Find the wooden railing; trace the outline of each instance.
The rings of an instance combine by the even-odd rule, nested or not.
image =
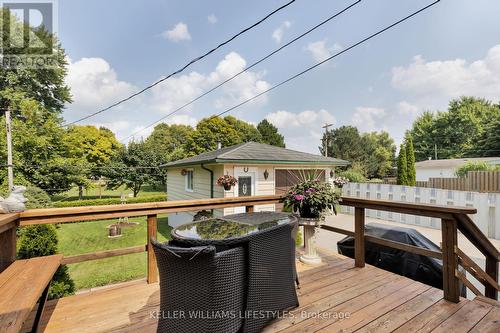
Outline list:
[[[263,196],[228,198],[219,198],[195,200],[187,200],[119,205],[92,206],[61,208],[33,209],[17,214],[0,214],[0,273],[16,259],[16,228],[32,225],[43,224],[53,224],[75,222],[82,222],[125,217],[132,217],[147,216],[147,237],[145,245],[88,253],[64,257],[62,264],[69,264],[147,251],[147,279],[149,283],[156,282],[158,274],[154,252],[149,239],[157,237],[157,218],[158,214],[216,209],[231,207],[238,207],[245,206],[247,212],[252,212],[255,205],[279,203],[280,196]]]
[[[444,298],[453,302],[458,302],[460,297],[459,282],[460,280],[477,295],[481,294],[477,288],[459,271],[459,264],[485,286],[485,296],[497,300],[500,288],[498,283],[500,252],[479,229],[467,214],[475,214],[478,210],[468,207],[444,206],[425,204],[418,204],[403,202],[365,199],[350,197],[343,197],[341,204],[355,208],[354,220],[355,224],[354,232],[326,225],[322,225],[323,229],[355,237],[355,266],[364,267],[365,261],[365,241],[392,248],[443,260],[443,286]],[[432,217],[441,219],[442,244],[441,251],[435,251],[364,234],[365,220],[365,209],[369,209],[423,216]],[[458,248],[458,230],[486,257],[486,267],[485,272]]]
[[[485,296],[498,300],[498,263],[500,259],[500,253],[483,234],[467,215],[476,213],[476,209],[467,207],[442,206],[401,202],[343,197],[340,204],[355,207],[354,232],[323,224],[323,229],[355,237],[355,265],[363,268],[365,264],[365,241],[417,254],[443,260],[443,290],[445,299],[455,302],[459,302],[459,280],[476,294],[481,294],[458,269],[459,264],[485,286]],[[249,197],[205,199],[119,205],[40,209],[28,210],[18,214],[0,214],[0,272],[16,259],[16,228],[31,225],[79,222],[126,217],[147,216],[147,239],[145,245],[67,256],[63,259],[63,263],[68,264],[148,251],[147,279],[149,283],[157,281],[157,271],[154,253],[149,241],[152,237],[156,238],[158,214],[244,206],[247,212],[252,212],[255,205],[279,203],[281,199],[279,195]],[[442,251],[434,251],[365,234],[365,209],[370,209],[440,218],[442,222]],[[458,230],[486,256],[486,268],[484,271],[460,250],[457,243]]]

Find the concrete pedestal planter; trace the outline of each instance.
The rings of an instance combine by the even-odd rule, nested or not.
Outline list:
[[[302,263],[310,265],[318,265],[322,263],[321,259],[317,253],[316,242],[316,234],[319,229],[319,226],[322,221],[322,218],[299,218],[299,225],[303,226],[304,240],[305,253],[301,255],[299,259]]]

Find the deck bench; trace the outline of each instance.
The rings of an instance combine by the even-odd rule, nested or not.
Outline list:
[[[20,332],[25,322],[38,301],[39,303],[33,326],[33,332],[37,332],[43,312],[51,280],[61,263],[63,255],[50,255],[52,256],[39,257],[23,260],[17,260],[0,273],[0,332]]]

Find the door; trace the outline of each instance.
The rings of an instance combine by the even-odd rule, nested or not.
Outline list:
[[[234,196],[237,197],[253,196],[256,192],[255,185],[255,176],[256,172],[253,170],[249,170],[249,168],[235,168],[235,178],[237,179],[237,183],[234,189]],[[237,213],[245,213],[245,207],[235,207],[234,212]]]

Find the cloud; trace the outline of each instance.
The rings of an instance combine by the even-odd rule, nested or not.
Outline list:
[[[473,95],[493,100],[498,101],[500,97],[498,93],[500,90],[500,44],[489,49],[485,57],[470,63],[462,59],[427,61],[420,55],[415,56],[412,63],[407,66],[394,67],[392,70],[392,86],[397,89],[407,93],[420,100],[421,104],[425,103],[428,106],[445,106],[450,98],[456,98],[462,95]]]
[[[284,31],[290,28],[291,26],[291,22],[289,21],[284,21],[280,26],[273,31],[272,36],[272,37],[278,44],[281,43],[284,33]]]
[[[414,116],[418,114],[419,110],[419,108],[415,105],[411,104],[406,101],[402,101],[398,103],[398,110],[401,115],[403,115]]]
[[[112,131],[115,135],[117,139],[120,139],[127,136],[132,132],[135,132],[130,130],[132,126],[130,122],[125,120],[115,120],[117,121],[108,122],[104,122],[94,123],[93,125],[97,127],[104,127]]]
[[[171,41],[176,42],[187,40],[191,40],[191,36],[188,30],[188,26],[184,23],[180,22],[175,25],[175,27],[170,30],[164,31],[162,34],[163,37]]]
[[[66,84],[70,87],[74,102],[68,105],[66,113],[76,117],[88,114],[98,110],[97,108],[105,106],[129,95],[138,89],[130,83],[119,80],[116,73],[107,61],[101,58],[83,58],[75,62],[69,60],[68,73],[66,80]]]
[[[335,117],[327,110],[322,109],[317,111],[311,110],[307,110],[297,113],[281,110],[267,114],[265,118],[279,129],[279,130],[285,137],[287,148],[296,149],[302,151],[310,152],[315,154],[319,154],[318,147],[320,145],[323,132],[322,127],[325,123],[336,123]]]
[[[197,72],[193,72],[176,77],[165,81],[153,88],[153,103],[155,108],[162,113],[168,113],[172,111],[193,99],[207,90],[231,77],[245,68],[246,64],[246,60],[234,51],[228,54],[219,62],[214,71],[207,74],[202,74]],[[232,106],[258,94],[266,90],[270,87],[269,83],[262,79],[263,73],[247,71],[221,87],[219,93],[215,95],[214,104],[216,108],[220,109]],[[264,103],[268,100],[265,95],[252,103]]]
[[[357,127],[361,132],[369,132],[381,130],[386,128],[385,123],[385,119],[387,115],[386,111],[382,108],[368,107],[357,107],[352,117],[352,121],[353,125]]]
[[[212,14],[208,16],[207,19],[210,24],[214,24],[217,23],[218,19],[217,18],[214,14]]]
[[[318,63],[333,55],[334,53],[339,51],[343,48],[340,44],[334,43],[332,46],[328,47],[325,39],[321,41],[318,41],[310,43],[307,45],[306,50],[310,52],[313,59],[316,63]]]
[[[164,81],[145,93],[115,108],[83,123],[90,124],[97,122],[109,128],[116,133],[118,138],[122,139],[143,128],[143,126],[177,109],[223,81],[244,69],[246,65],[245,59],[236,52],[231,52],[224,57],[210,73],[201,73],[193,71]],[[138,88],[127,82],[119,80],[117,75],[108,62],[101,58],[83,58],[75,63],[70,61],[67,83],[74,97],[74,102],[68,105],[64,115],[67,121],[71,121],[110,105],[136,92]],[[167,118],[165,122],[171,124],[175,123],[179,124],[196,125],[198,119],[216,113],[221,109],[233,106],[268,89],[270,85],[263,77],[266,72],[257,72],[247,71],[225,84],[212,94],[206,97],[202,103],[194,103],[174,115]],[[267,101],[267,95],[262,96],[248,105],[264,105]],[[148,129],[140,132],[136,137],[147,137]],[[114,122],[121,119],[127,119],[127,122]]]

